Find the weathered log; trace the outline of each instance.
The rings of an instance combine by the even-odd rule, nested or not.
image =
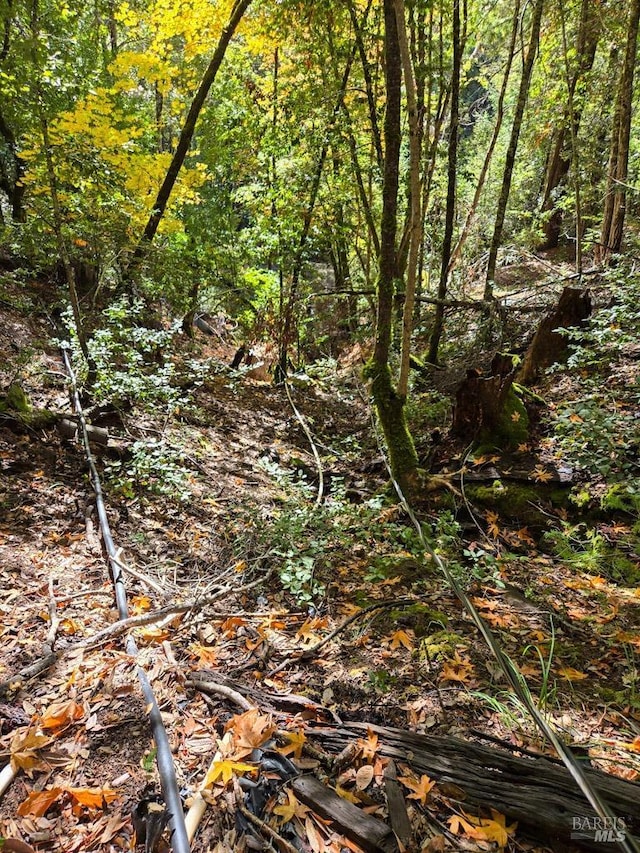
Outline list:
[[[557,305],[541,322],[525,354],[522,365],[517,377],[518,382],[526,385],[534,383],[539,377],[544,369],[565,358],[568,347],[568,338],[557,329],[579,327],[591,315],[591,301],[589,290],[569,287],[565,287],[561,294]]]
[[[379,736],[379,755],[410,765],[416,773],[430,776],[441,784],[448,783],[453,791],[460,790],[464,804],[496,809],[505,814],[510,821],[517,820],[521,829],[533,836],[548,841],[570,842],[585,849],[602,850],[602,843],[593,836],[584,838],[584,832],[576,834],[576,821],[582,821],[583,828],[587,817],[595,827],[597,817],[563,764],[547,757],[533,758],[516,756],[505,751],[458,739],[423,735],[403,730],[364,723],[349,723],[336,728],[310,728],[309,736],[321,740],[324,748],[331,752],[339,752],[350,742],[364,736],[369,729]],[[584,768],[585,775],[616,816],[624,822],[627,839],[640,843],[640,786],[590,768]],[[448,799],[457,798],[447,790]]]
[[[292,788],[297,798],[321,816],[331,821],[337,830],[369,853],[397,853],[398,847],[394,834],[386,823],[367,814],[353,804],[340,797],[335,791],[311,776],[302,776],[292,782]]]

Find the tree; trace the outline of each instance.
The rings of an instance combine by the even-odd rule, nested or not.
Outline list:
[[[626,211],[626,186],[628,166],[634,76],[640,14],[640,0],[632,0],[629,9],[625,54],[616,92],[616,98],[612,124],[606,191],[600,241],[596,255],[600,261],[607,262],[612,254],[619,252],[622,244],[624,222]]]
[[[529,40],[526,56],[524,60],[521,78],[508,148],[506,153],[502,184],[498,201],[493,234],[490,247],[485,280],[484,299],[489,302],[492,298],[498,250],[501,243],[503,226],[509,197],[519,138],[523,120],[535,58],[537,53],[544,0],[536,0],[533,7]]]
[[[405,399],[394,386],[389,361],[391,347],[397,256],[396,249],[400,150],[401,140],[401,86],[402,64],[394,0],[384,0],[384,40],[386,107],[384,121],[384,163],[380,241],[379,275],[377,286],[377,314],[374,353],[365,373],[371,381],[372,395],[385,438],[392,472],[402,489],[410,493],[417,487],[418,458],[406,420]]]
[[[576,92],[580,83],[593,66],[601,31],[602,21],[597,5],[590,0],[582,0],[580,10],[574,62],[570,62],[565,30],[565,14],[561,1],[560,11],[563,40],[563,54],[566,62],[567,92],[567,102],[562,122],[553,136],[551,149],[545,170],[543,194],[540,208],[543,215],[542,227],[545,238],[542,249],[550,249],[558,246],[562,221],[562,208],[558,203],[558,191],[564,182],[571,166],[582,113],[580,99],[576,99]],[[580,241],[580,234],[576,233],[576,240]],[[566,142],[569,133],[569,148]]]

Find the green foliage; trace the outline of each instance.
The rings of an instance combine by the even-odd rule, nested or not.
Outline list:
[[[561,529],[549,531],[543,537],[545,542],[550,545],[556,555],[578,571],[583,571],[596,576],[604,576],[616,582],[629,586],[634,586],[640,583],[640,569],[635,561],[622,550],[610,544],[601,532],[584,524],[563,523]]]
[[[609,482],[635,480],[638,474],[638,453],[640,438],[638,433],[636,413],[640,400],[640,386],[637,381],[625,381],[624,362],[631,357],[640,335],[640,275],[629,270],[615,269],[609,271],[610,304],[596,311],[585,327],[562,330],[570,342],[571,351],[567,368],[580,374],[581,397],[560,405],[556,411],[554,425],[558,454],[586,475],[604,477]]]
[[[110,486],[125,498],[132,499],[140,494],[146,492],[172,498],[180,502],[186,502],[191,496],[190,483],[192,474],[185,466],[181,453],[164,441],[151,439],[143,441],[135,441],[131,447],[129,459],[105,463],[106,470]]]

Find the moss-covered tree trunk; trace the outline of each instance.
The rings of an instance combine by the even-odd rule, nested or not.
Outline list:
[[[384,126],[385,151],[383,181],[383,205],[381,222],[376,334],[374,353],[366,372],[371,381],[372,394],[387,446],[392,473],[405,493],[412,493],[416,484],[418,461],[415,447],[406,422],[404,397],[399,395],[393,384],[389,362],[392,334],[396,263],[397,205],[399,174],[399,161],[401,137],[400,117],[401,111],[401,59],[393,0],[384,0],[385,33],[385,62],[386,108]]]

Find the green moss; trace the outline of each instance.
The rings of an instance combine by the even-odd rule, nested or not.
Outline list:
[[[9,387],[6,397],[6,407],[15,411],[21,414],[25,414],[29,412],[31,408],[28,398],[21,385],[14,381]]]
[[[465,487],[467,496],[472,505],[490,508],[506,518],[517,518],[526,524],[538,526],[547,524],[548,518],[545,511],[544,504],[549,508],[566,508],[569,500],[569,489],[555,484],[530,484],[496,479],[490,484],[467,483]]]
[[[418,483],[418,459],[414,443],[407,424],[404,399],[398,396],[393,388],[389,366],[380,367],[371,361],[364,367],[364,377],[371,380],[371,390],[379,420],[383,431],[388,452],[391,469],[401,488],[410,495],[416,490]]]
[[[529,434],[529,418],[525,406],[513,385],[508,391],[498,423],[489,430],[485,430],[478,435],[480,444],[489,444],[503,450],[515,449],[520,445],[527,442]]]

